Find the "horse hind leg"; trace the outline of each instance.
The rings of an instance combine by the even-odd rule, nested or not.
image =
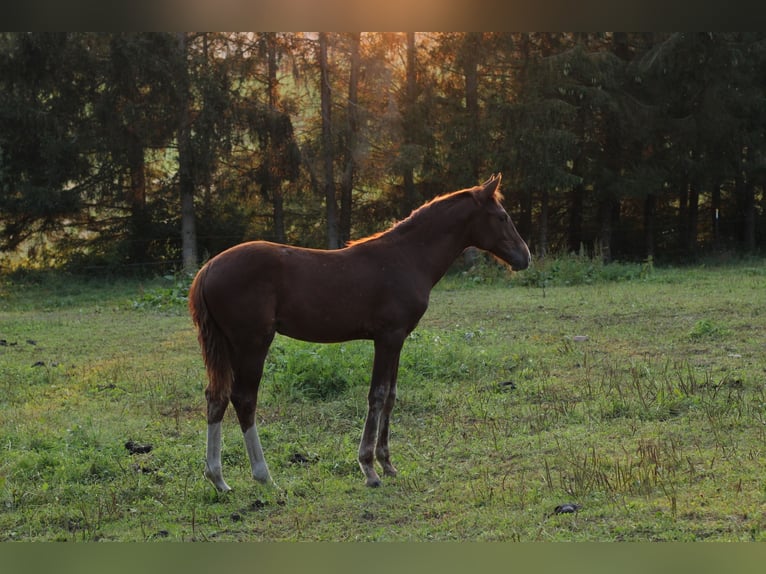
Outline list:
[[[254,479],[263,484],[272,485],[273,481],[267,464],[263,452],[256,425],[254,423],[244,434],[244,438],[248,455],[251,465],[251,471]]]
[[[228,404],[228,398],[213,399],[208,393],[207,396],[208,425],[207,432],[206,461],[204,475],[215,487],[218,491],[225,492],[232,490],[223,479],[222,471],[221,454],[222,441],[221,432],[222,420]]]
[[[255,412],[256,402],[254,392],[252,395],[233,397],[231,398],[238,416],[243,434],[246,450],[251,467],[252,477],[257,481],[263,484],[274,484],[264,455],[255,420]]]
[[[266,355],[271,338],[269,338],[267,344],[260,346],[256,352],[242,353],[243,358],[235,371],[234,383],[231,401],[235,409],[242,432],[246,449],[251,466],[252,475],[255,480],[263,484],[274,484],[263,452],[255,419],[255,414],[257,403],[257,395]]]

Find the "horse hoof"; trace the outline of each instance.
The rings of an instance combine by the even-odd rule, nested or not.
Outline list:
[[[265,474],[261,473],[253,473],[252,478],[257,482],[265,486],[273,486],[274,482],[271,476],[267,471]]]
[[[384,466],[384,475],[387,476],[392,477],[396,477],[398,473],[397,469],[391,465],[390,464],[386,466]]]
[[[219,493],[223,493],[230,492],[232,489],[226,483],[222,481],[218,483],[211,481],[210,480],[211,483],[214,487]]]
[[[380,479],[378,478],[368,478],[366,481],[366,486],[368,487],[375,488],[380,487],[382,483]]]
[[[220,492],[228,492],[232,490],[228,485],[223,479],[220,473],[216,473],[212,471],[207,467],[202,475]]]

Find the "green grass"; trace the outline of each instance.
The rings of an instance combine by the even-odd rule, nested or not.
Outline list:
[[[377,489],[366,489],[356,461],[372,358],[370,342],[316,346],[278,337],[273,346],[261,390],[258,417],[262,442],[278,490],[252,482],[239,428],[231,411],[224,424],[224,474],[234,491],[221,496],[202,477],[205,441],[204,372],[193,328],[184,306],[186,280],[120,281],[37,276],[5,278],[0,289],[0,540],[500,540],[509,541],[592,540],[766,540],[766,446],[766,326],[764,320],[766,265],[757,259],[729,265],[663,269],[645,265],[597,266],[571,260],[539,264],[528,273],[509,276],[490,265],[446,278],[432,293],[430,309],[404,347],[391,441],[392,455],[401,475]],[[123,445],[129,440],[154,446],[149,454],[130,455]],[[554,508],[568,501],[582,506],[576,514],[554,514]]]

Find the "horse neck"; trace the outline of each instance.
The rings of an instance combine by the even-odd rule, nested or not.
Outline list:
[[[391,243],[406,251],[407,255],[420,273],[428,276],[432,285],[438,282],[444,275],[454,261],[470,244],[466,222],[470,217],[470,211],[459,209],[466,206],[461,204],[447,207],[457,211],[457,216],[449,217],[445,214],[436,214],[426,220],[416,222],[405,230],[391,237]]]

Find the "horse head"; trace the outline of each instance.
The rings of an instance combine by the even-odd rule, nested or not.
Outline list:
[[[510,265],[515,270],[525,270],[529,265],[531,257],[528,246],[518,232],[510,216],[501,205],[502,196],[499,191],[499,186],[501,179],[501,173],[493,176],[480,186],[475,187],[471,192],[478,208],[471,221],[470,240],[472,245],[489,252]]]

